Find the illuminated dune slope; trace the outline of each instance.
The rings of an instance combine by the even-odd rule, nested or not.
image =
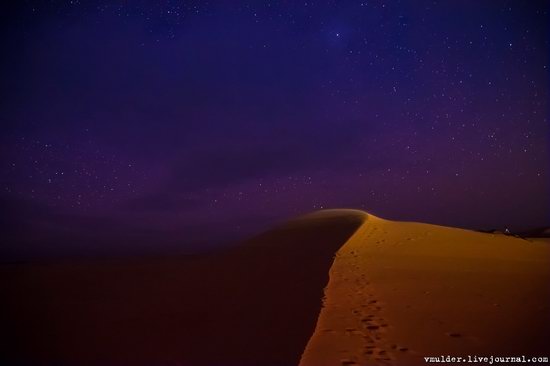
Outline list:
[[[550,246],[541,242],[532,242],[511,237],[417,223],[392,222],[369,215],[367,220],[339,251],[330,271],[330,280],[325,292],[324,304],[316,328],[302,356],[300,366],[389,364],[402,365],[426,364],[422,357],[444,355],[461,356],[472,355],[503,356],[507,355],[548,356],[550,333]]]

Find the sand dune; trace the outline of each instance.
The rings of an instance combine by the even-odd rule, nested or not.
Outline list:
[[[330,272],[330,280],[325,292],[324,305],[314,332],[299,363],[304,366],[385,364],[390,365],[425,365],[423,357],[444,355],[459,356],[473,355],[484,356],[550,356],[550,246],[542,242],[524,240],[512,237],[416,223],[392,222],[369,215],[366,221],[339,251]]]
[[[230,251],[192,257],[125,259],[105,261],[79,261],[33,265],[5,265],[0,268],[0,292],[1,340],[0,364],[5,365],[217,365],[296,365],[314,329],[321,307],[321,300],[335,253],[362,223],[364,216],[361,212],[340,210],[305,216],[259,236]]]
[[[250,240],[229,251],[191,257],[150,258],[0,266],[1,364],[36,365],[310,365],[315,366],[351,364],[421,365],[425,356],[508,355],[549,356],[550,327],[550,246],[544,242],[417,223],[391,222],[356,210],[327,210],[304,216]]]

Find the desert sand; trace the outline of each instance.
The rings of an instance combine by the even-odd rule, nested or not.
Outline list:
[[[1,364],[34,365],[309,365],[421,365],[424,356],[509,355],[548,356],[550,332],[550,246],[544,240],[526,240],[499,234],[490,234],[425,224],[388,221],[357,210],[326,210],[301,217],[256,237],[230,250],[195,256],[97,260],[79,260],[34,264],[5,264],[0,267]]]
[[[503,235],[481,233],[465,230],[418,223],[394,222],[365,214],[365,222],[338,252],[330,273],[330,280],[325,292],[324,304],[315,331],[308,344],[300,362],[302,366],[347,365],[425,365],[423,357],[444,355],[459,356],[550,356],[550,246],[543,241],[522,239]]]
[[[315,327],[334,254],[363,222],[362,212],[342,211],[299,218],[245,242],[231,250],[196,256],[99,260],[77,260],[37,264],[17,264],[0,266],[0,334],[1,340],[0,365],[292,365],[296,365]]]

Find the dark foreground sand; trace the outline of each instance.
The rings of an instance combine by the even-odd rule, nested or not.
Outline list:
[[[334,255],[363,222],[364,214],[354,211],[344,210],[309,216],[259,236],[229,252],[191,257],[96,261],[80,261],[34,265],[5,265],[0,268],[1,365],[296,365],[315,327],[321,307],[321,301]]]

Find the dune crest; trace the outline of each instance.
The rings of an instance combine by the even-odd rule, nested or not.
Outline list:
[[[364,223],[338,252],[329,273],[330,277],[315,331],[308,343],[300,361],[301,366],[388,364],[425,365],[423,357],[444,355],[547,356],[547,341],[550,337],[550,246],[515,238],[426,224],[390,221],[368,215]]]
[[[1,338],[6,350],[0,358],[1,364],[48,364],[53,362],[94,365],[115,364],[148,365],[152,364],[211,365],[301,365],[305,366],[382,364],[409,365],[424,364],[423,356],[505,355],[546,356],[546,340],[550,338],[550,245],[509,236],[489,234],[425,224],[388,221],[358,210],[337,209],[319,211],[299,217],[224,252],[188,257],[151,258],[0,266],[0,293],[3,299],[1,315],[4,327]]]

